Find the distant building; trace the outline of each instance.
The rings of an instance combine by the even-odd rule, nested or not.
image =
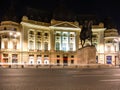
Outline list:
[[[80,39],[79,37],[82,25],[78,24],[80,23],[76,21],[61,21],[53,19],[52,19],[50,23],[42,22],[29,19],[27,16],[23,16],[22,21],[19,23],[12,21],[2,21],[0,27],[0,62],[3,63],[7,63],[32,64],[37,64],[46,65],[50,64],[59,65],[76,65],[77,63],[77,56],[76,54],[78,49],[81,48],[81,44]],[[93,36],[93,43],[95,46],[97,50],[96,55],[96,63],[99,64],[111,64],[115,65],[119,64],[119,45],[116,41],[118,38],[118,31],[115,29],[107,29],[104,27],[104,23],[100,23],[98,25],[94,25],[92,26]],[[85,44],[85,45],[89,45],[89,41],[87,40]]]

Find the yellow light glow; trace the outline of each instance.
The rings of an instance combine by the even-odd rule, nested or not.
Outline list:
[[[10,34],[10,36],[14,34],[12,32],[8,33]]]

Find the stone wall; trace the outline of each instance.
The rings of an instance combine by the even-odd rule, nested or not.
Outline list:
[[[96,64],[96,48],[93,46],[86,46],[86,47],[79,49],[77,53],[78,60],[77,61],[78,64]]]

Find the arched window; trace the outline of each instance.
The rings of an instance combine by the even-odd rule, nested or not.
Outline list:
[[[30,31],[29,34],[34,34],[34,32],[32,31]]]

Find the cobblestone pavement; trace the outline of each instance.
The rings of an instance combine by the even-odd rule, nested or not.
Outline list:
[[[43,69],[24,69],[26,68],[22,69],[2,69],[1,67],[0,72],[0,90],[120,90],[120,69],[64,69],[47,69],[49,68]]]

